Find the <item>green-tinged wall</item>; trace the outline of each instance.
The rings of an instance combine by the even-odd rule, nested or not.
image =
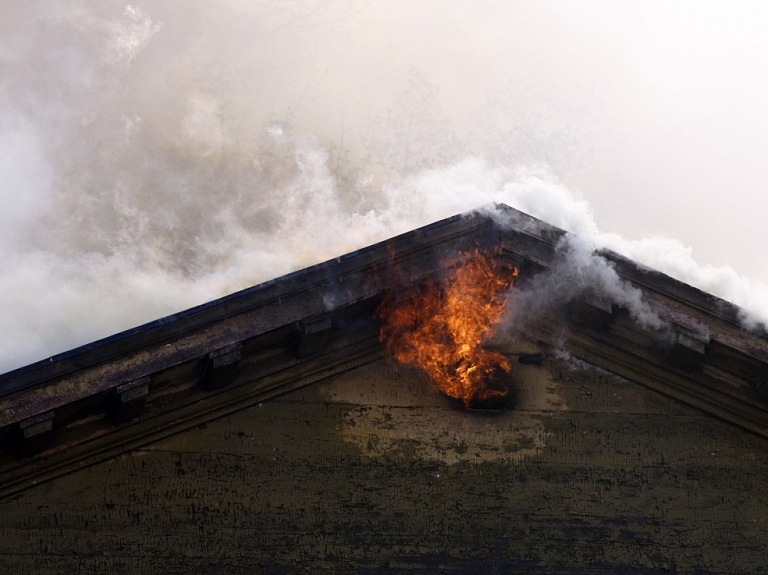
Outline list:
[[[574,361],[549,358],[542,367],[515,365],[516,408],[500,414],[470,412],[431,390],[418,373],[381,361],[248,409],[114,459],[36,486],[0,503],[0,573],[31,574],[76,573],[86,574],[417,573],[634,573],[767,573],[768,565],[768,441],[679,404],[642,387]],[[514,351],[534,351],[521,342]]]

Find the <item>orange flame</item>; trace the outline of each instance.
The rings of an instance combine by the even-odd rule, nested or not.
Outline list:
[[[375,314],[381,322],[380,338],[389,353],[402,363],[421,368],[437,388],[448,395],[463,400],[466,407],[507,395],[508,390],[489,387],[488,383],[502,370],[508,373],[511,369],[509,362],[502,354],[482,348],[484,337],[504,314],[507,302],[506,295],[518,275],[518,268],[502,270],[477,249],[470,253],[461,253],[458,266],[441,281],[423,284],[413,296],[398,300],[396,294],[388,293]]]

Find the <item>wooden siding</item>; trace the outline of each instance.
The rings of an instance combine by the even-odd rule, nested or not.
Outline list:
[[[764,574],[768,565],[768,440],[704,414],[657,393],[574,359],[549,357],[542,367],[515,365],[516,408],[500,414],[470,412],[429,389],[421,375],[382,360],[219,419],[32,488],[0,502],[0,573],[29,574],[78,573],[236,574],[267,573],[561,573],[576,574],[725,573]],[[538,351],[530,342],[511,343],[506,351]]]

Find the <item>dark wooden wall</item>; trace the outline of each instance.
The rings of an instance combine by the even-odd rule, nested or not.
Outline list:
[[[768,573],[768,442],[578,361],[549,358],[544,366],[516,366],[517,408],[502,414],[469,412],[430,390],[418,374],[382,361],[229,416],[123,456],[34,487],[0,503],[0,573],[16,575],[66,573],[206,574],[297,573],[561,573],[565,574]],[[534,350],[521,342],[517,351]]]

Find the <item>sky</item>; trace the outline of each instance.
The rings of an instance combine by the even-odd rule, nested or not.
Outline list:
[[[503,201],[747,308],[746,325],[768,321],[768,228],[761,222],[768,206],[764,185],[768,171],[768,4],[760,1],[574,1],[332,0],[158,0],[130,3],[107,0],[0,0],[0,302],[0,373],[492,201]]]

